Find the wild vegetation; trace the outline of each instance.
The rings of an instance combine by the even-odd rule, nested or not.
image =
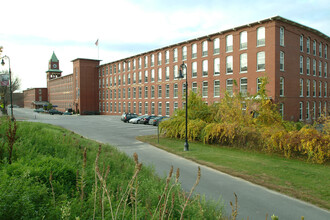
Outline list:
[[[182,191],[179,183],[180,171],[171,169],[166,179],[160,179],[153,175],[153,171],[139,162],[136,153],[132,159],[108,145],[103,145],[86,139],[64,129],[45,124],[22,122],[14,122],[2,119],[0,129],[0,219],[184,219],[224,219],[222,204],[210,201],[200,196],[192,194],[201,177],[200,170],[196,171],[196,182],[191,191],[187,193]]]
[[[198,93],[190,92],[188,102],[189,109],[188,114],[188,129],[187,136],[190,141],[201,141],[205,143],[232,146],[255,149],[264,152],[281,154],[288,158],[294,157],[299,158],[315,163],[323,164],[329,162],[330,152],[330,116],[323,116],[323,132],[319,131],[312,125],[283,121],[276,105],[267,97],[266,90],[267,78],[263,78],[263,82],[257,94],[253,95],[244,95],[235,90],[232,96],[226,93],[221,102],[210,105],[205,104],[202,98]],[[171,120],[164,121],[160,126],[160,131],[167,137],[185,139],[185,109],[178,109],[175,115],[171,117]]]

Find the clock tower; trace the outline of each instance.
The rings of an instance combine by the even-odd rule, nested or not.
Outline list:
[[[49,60],[48,69],[46,72],[47,74],[47,81],[53,79],[60,77],[62,72],[59,68],[59,61],[56,56],[54,52],[53,53],[51,59]]]

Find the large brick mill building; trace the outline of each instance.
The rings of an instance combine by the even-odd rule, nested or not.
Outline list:
[[[236,83],[238,90],[244,94],[253,94],[257,92],[263,76],[267,76],[269,80],[267,88],[269,98],[279,105],[279,109],[285,120],[304,121],[309,121],[316,118],[323,112],[329,112],[329,99],[328,54],[329,36],[314,29],[277,16],[271,18],[186,41],[164,47],[108,63],[99,65],[100,60],[78,59],[73,60],[73,74],[62,77],[57,58],[50,60],[50,66],[47,72],[48,98],[51,103],[59,106],[60,111],[71,108],[83,114],[93,112],[98,112],[103,115],[118,115],[124,112],[134,112],[140,114],[171,115],[178,108],[182,108],[182,96],[184,89],[185,80],[178,79],[180,65],[184,62],[187,67],[188,90],[200,91],[206,103],[219,102],[226,91],[232,94]]]

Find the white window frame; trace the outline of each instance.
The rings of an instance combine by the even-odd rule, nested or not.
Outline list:
[[[280,97],[284,97],[285,96],[285,92],[284,94],[285,91],[284,89],[285,87],[285,81],[284,77],[280,77],[280,91],[279,89],[280,93]]]
[[[299,89],[300,87],[300,94],[299,92],[300,96],[300,97],[304,97],[304,95],[303,91],[304,89],[303,90],[304,85],[303,79],[300,79],[299,87],[300,85]]]
[[[203,60],[202,63],[202,75],[203,77],[207,77],[208,75],[208,60]]]
[[[285,64],[285,53],[282,51],[280,51],[280,71],[285,71],[284,62]]]
[[[174,48],[173,53],[173,62],[177,62],[178,60],[178,49],[176,48]]]
[[[285,40],[284,42],[285,31],[284,27],[280,27],[280,46],[284,46]]]
[[[162,64],[162,54],[160,51],[157,55],[157,64],[160,65]]]
[[[214,97],[220,97],[220,80],[214,80]]]
[[[303,74],[303,63],[304,59],[303,56],[300,56],[300,74]]]
[[[226,59],[226,74],[233,74],[233,56],[227,56]]]
[[[246,73],[248,70],[248,62],[247,53],[243,53],[241,54],[240,55],[240,73]]]
[[[226,38],[226,52],[232,52],[233,50],[233,35],[227,35]]]
[[[208,41],[206,40],[202,42],[202,57],[204,57],[208,55]]]
[[[220,52],[220,39],[219,38],[215,38],[213,41],[213,54],[219,54]]]
[[[197,44],[192,44],[192,48],[191,46],[192,50],[192,56],[191,54],[192,58],[193,59],[197,58]]]
[[[157,73],[158,77],[158,82],[162,81],[162,68],[158,68],[158,75]]]
[[[306,97],[310,97],[310,81],[308,78],[306,81]]]
[[[310,59],[308,56],[306,59],[306,74],[309,75],[310,75]]]
[[[202,84],[202,96],[203,98],[207,98],[208,96],[208,81],[203,81]]]
[[[183,61],[187,60],[187,46],[183,46],[182,49],[182,59]]]
[[[220,75],[220,58],[214,58],[214,75]]]
[[[257,71],[265,71],[265,52],[263,51],[261,51],[257,53]]]
[[[227,79],[226,82],[226,91],[231,97],[233,94],[233,86],[234,82],[233,84],[233,79]]]
[[[198,66],[196,61],[194,62],[192,62],[191,66],[192,64],[192,78],[197,78],[197,74],[198,76],[197,72],[197,68]]]
[[[257,29],[257,47],[265,46],[265,27],[260,27],[258,28]]]
[[[300,52],[301,52],[305,51],[303,49],[304,42],[303,39],[304,39],[303,35],[300,35]]]
[[[248,91],[248,81],[247,77],[242,77],[244,78],[240,78],[240,93],[244,96],[246,96]],[[242,83],[243,79],[245,81],[247,81]]]
[[[310,38],[307,38],[306,43],[306,48],[307,54],[310,54]]]
[[[302,121],[303,119],[303,102],[300,102],[299,105],[299,120]]]
[[[244,50],[247,49],[247,31],[244,31],[240,32],[240,50]]]

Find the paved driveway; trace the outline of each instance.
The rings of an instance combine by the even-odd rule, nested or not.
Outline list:
[[[104,143],[108,143],[115,146],[120,150],[131,156],[135,151],[143,163],[154,167],[159,176],[164,176],[169,171],[171,164],[176,168],[180,168],[180,176],[182,187],[186,190],[190,190],[196,179],[198,164],[182,158],[149,145],[136,140],[135,136],[142,135],[156,134],[157,130],[156,127],[145,125],[134,125],[121,122],[119,116],[83,116],[49,115],[33,113],[30,109],[15,109],[15,117],[19,120],[29,120],[58,125],[84,136]],[[234,191],[238,196],[239,214],[238,219],[265,219],[266,213],[270,216],[273,214],[277,215],[282,220],[300,219],[302,215],[307,220],[330,220],[330,212],[307,203],[289,197],[256,185],[238,178],[234,177],[228,175],[201,165],[202,177],[200,183],[196,189],[196,192],[203,194],[208,198],[218,199],[220,196],[224,201],[227,213],[232,212],[228,201],[234,201]]]

